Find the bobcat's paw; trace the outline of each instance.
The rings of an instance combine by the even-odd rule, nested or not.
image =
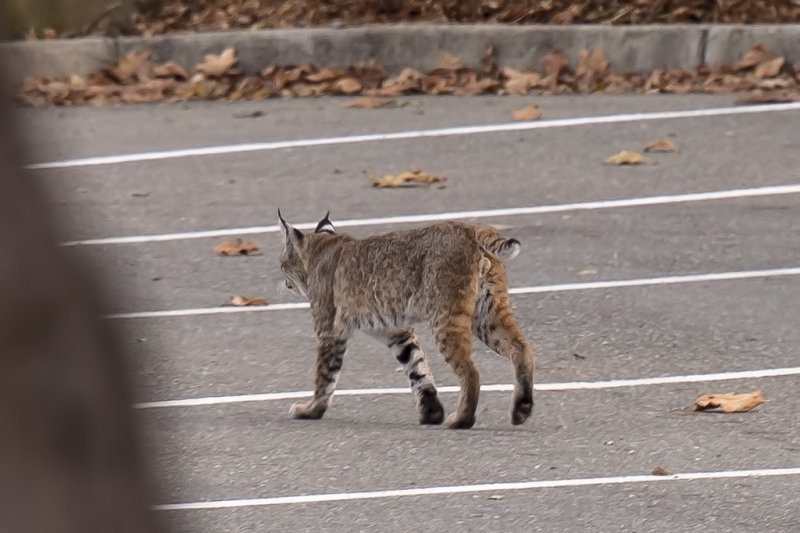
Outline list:
[[[449,428],[454,429],[468,429],[472,427],[475,423],[475,419],[474,415],[470,416],[461,416],[457,413],[453,413],[447,417],[446,423]]]
[[[324,413],[324,409],[319,409],[313,402],[307,403],[297,402],[290,407],[290,415],[295,419],[320,419]]]
[[[523,423],[528,419],[532,412],[534,404],[532,397],[524,395],[513,400],[511,411],[511,421],[513,425],[519,425]]]
[[[419,404],[419,420],[420,424],[426,424],[437,425],[442,423],[444,419],[444,408],[439,399],[435,388],[427,388],[420,391]]]

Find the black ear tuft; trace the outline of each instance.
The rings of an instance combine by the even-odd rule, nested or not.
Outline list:
[[[323,219],[316,225],[315,233],[324,233],[335,234],[336,231],[335,228],[329,219],[330,211],[328,211]]]
[[[290,226],[282,216],[280,209],[279,207],[277,211],[277,212],[280,223],[284,229],[286,229]]]
[[[304,236],[302,232],[291,225],[283,218],[279,209],[278,214],[279,220],[284,230],[285,239],[285,243],[288,249],[289,247],[302,245]]]

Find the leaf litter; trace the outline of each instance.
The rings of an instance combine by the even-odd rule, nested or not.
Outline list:
[[[248,255],[253,255],[261,250],[258,245],[254,240],[237,238],[237,239],[226,240],[217,245],[213,251],[218,255],[225,256]]]
[[[523,121],[527,121],[538,120],[543,115],[539,106],[535,104],[531,104],[521,109],[515,111],[511,113],[511,117],[515,120]]]
[[[265,298],[253,297],[249,297],[236,295],[231,297],[231,300],[229,301],[229,305],[240,307],[247,306],[264,306],[269,304]]]
[[[424,172],[419,169],[412,169],[412,170],[393,175],[391,174],[379,178],[368,170],[364,170],[364,174],[373,187],[382,188],[399,188],[423,186],[427,186],[432,184],[446,181],[446,177],[439,175],[434,175]]]
[[[641,153],[624,150],[607,158],[603,162],[604,164],[613,165],[632,165],[653,164],[653,161],[645,157]]]
[[[766,401],[760,391],[757,390],[750,393],[737,393],[733,392],[721,394],[706,394],[697,399],[693,406],[694,410],[699,411],[709,410],[719,408],[719,410],[726,413],[741,412],[747,412]]]
[[[652,152],[671,153],[677,151],[677,147],[671,140],[667,139],[658,139],[651,142],[644,148],[644,152]]]
[[[495,65],[493,47],[487,46],[479,68],[469,66],[452,54],[443,54],[436,68],[424,73],[408,67],[392,76],[374,62],[356,64],[343,68],[318,67],[312,64],[290,65],[269,65],[255,75],[246,75],[236,68],[238,61],[234,48],[230,47],[218,54],[208,54],[201,63],[189,69],[174,62],[155,63],[149,50],[132,51],[120,57],[118,61],[86,76],[30,77],[24,80],[17,94],[19,101],[30,106],[63,105],[115,105],[121,103],[178,102],[196,100],[262,100],[270,98],[312,97],[322,95],[357,95],[375,99],[359,102],[358,107],[381,107],[385,99],[409,94],[454,95],[506,94],[669,93],[744,93],[737,103],[741,104],[792,101],[800,98],[800,63],[789,65],[782,57],[774,57],[762,44],[756,44],[736,66],[700,66],[693,70],[660,69],[647,74],[615,72],[600,48],[582,51],[575,72],[571,71],[568,59],[556,49],[541,58],[541,71],[523,71]]]

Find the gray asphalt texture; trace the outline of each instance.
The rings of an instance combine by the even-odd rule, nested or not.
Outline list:
[[[293,400],[136,410],[154,477],[158,504],[506,482],[645,475],[659,465],[675,473],[800,467],[800,430],[797,376],[535,394],[535,413],[525,426],[512,427],[508,419],[510,392],[483,392],[474,430],[419,427],[408,395],[340,396],[321,421],[294,421],[287,414]],[[799,111],[677,119],[295,149],[40,171],[35,179],[48,191],[62,240],[275,224],[277,206],[293,222],[312,222],[331,209],[332,220],[578,202],[797,183],[800,163]],[[800,366],[800,277],[788,277],[520,295],[513,297],[516,317],[537,352],[537,383],[609,380]],[[800,478],[788,476],[548,488],[160,513],[170,532],[321,531],[800,531]],[[372,110],[342,109],[342,99],[30,110],[21,111],[36,161],[272,140],[284,140],[508,122],[509,112],[536,101],[545,119],[730,106],[732,97],[690,96],[577,97],[401,98],[401,108]],[[522,254],[507,264],[512,287],[800,266],[800,194],[771,197],[483,219],[479,222],[511,226],[502,232],[523,242]],[[315,343],[306,309],[192,317],[112,320],[129,353],[136,402],[310,389]],[[113,312],[215,307],[236,294],[265,297],[272,303],[301,301],[280,288],[280,235],[254,235],[264,254],[226,259],[212,254],[220,238],[68,248],[66,254],[95,266],[95,281],[108,292]],[[407,381],[384,346],[359,333],[350,342],[339,389],[405,387]],[[757,390],[770,401],[749,413],[726,415],[685,410],[701,393]],[[371,189],[360,172],[366,168],[380,175],[416,168],[448,177],[445,188]],[[651,155],[657,164],[638,167],[605,166],[601,160],[621,150],[641,150],[648,141],[671,137],[680,152]],[[484,384],[511,383],[511,365],[475,341],[475,357]],[[435,352],[428,330],[422,328],[422,340],[439,385],[455,385],[453,373]],[[353,227],[359,236],[410,226]],[[447,409],[454,408],[455,394],[442,394]],[[237,118],[255,110],[263,117]]]

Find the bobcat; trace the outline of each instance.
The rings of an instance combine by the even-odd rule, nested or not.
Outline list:
[[[458,222],[443,222],[419,228],[360,239],[337,233],[327,214],[311,233],[303,233],[286,222],[278,211],[283,230],[285,247],[279,259],[287,287],[309,299],[317,341],[316,373],[313,397],[308,403],[296,402],[289,412],[295,418],[320,419],[331,401],[342,365],[347,341],[353,330],[360,329],[385,343],[403,366],[410,382],[421,424],[442,424],[445,410],[437,396],[435,384],[412,324],[425,320],[431,325],[438,348],[459,379],[460,393],[456,409],[445,421],[450,428],[468,428],[473,427],[480,386],[479,375],[471,356],[471,339],[474,334],[496,352],[509,358],[514,368],[515,384],[511,409],[511,423],[522,424],[533,410],[532,388],[534,365],[532,349],[522,334],[512,314],[502,258],[514,258],[520,250],[519,240],[505,238],[490,228]]]

